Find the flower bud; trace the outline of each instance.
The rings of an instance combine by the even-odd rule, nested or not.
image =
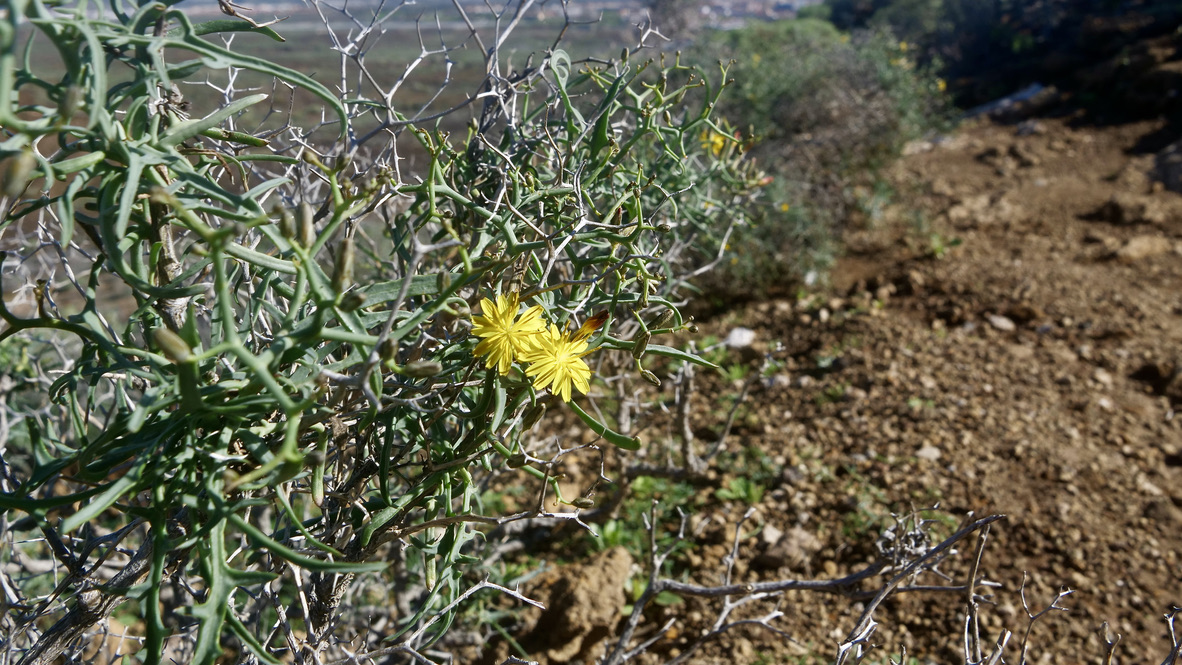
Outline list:
[[[418,360],[409,363],[403,367],[403,373],[407,376],[414,378],[425,378],[435,376],[442,372],[443,369],[442,364],[436,361],[422,360]]]
[[[397,341],[390,339],[386,339],[381,344],[379,348],[379,356],[384,361],[392,360],[397,351]]]
[[[334,267],[332,285],[337,294],[347,290],[352,283],[355,253],[352,238],[346,236],[340,244]]]
[[[363,306],[367,298],[366,294],[358,291],[350,291],[341,298],[339,306],[342,311],[347,312],[352,312]]]
[[[310,466],[317,466],[325,462],[326,458],[326,453],[318,449],[312,449],[305,454],[303,462]]]
[[[178,209],[182,205],[176,196],[163,187],[157,186],[152,186],[149,191],[149,200],[153,203],[170,206]]]
[[[594,507],[595,503],[593,499],[589,497],[578,497],[569,502],[575,507],[583,509],[589,509]]]
[[[81,87],[75,84],[71,84],[66,89],[61,102],[58,108],[58,117],[57,122],[60,124],[67,124],[77,112],[81,105],[83,97],[83,91]]]
[[[457,301],[454,300],[449,303],[449,309],[453,312],[456,317],[463,318],[471,318],[471,308],[467,303],[461,300]]]
[[[672,323],[675,313],[673,309],[665,309],[649,326],[650,329],[664,329],[669,327]]]
[[[273,211],[279,218],[277,223],[281,234],[285,239],[292,240],[295,236],[295,224],[293,216],[290,209],[277,205]]]
[[[314,394],[316,395],[317,400],[327,394],[332,386],[329,379],[325,374],[319,374],[314,378],[315,388]]]
[[[329,170],[327,166],[318,158],[320,157],[310,150],[305,150],[300,156],[303,161],[325,171]]]
[[[540,420],[545,413],[547,408],[545,403],[539,402],[525,412],[523,417],[522,426],[524,430],[529,430]]]
[[[524,454],[519,453],[511,456],[506,460],[506,465],[508,468],[515,469],[523,467],[528,460]]]
[[[188,344],[176,333],[166,328],[156,328],[152,330],[153,340],[169,360],[175,364],[183,363],[192,359],[192,353]]]
[[[652,334],[646,330],[642,330],[636,337],[634,341],[634,345],[632,349],[632,355],[635,360],[640,360],[644,356]]]
[[[24,190],[35,170],[38,162],[31,149],[24,149],[17,155],[10,157],[5,174],[3,190],[4,195],[10,197],[17,197]]]
[[[668,223],[662,223],[658,224],[656,228],[658,232],[663,233],[668,233],[672,231],[672,226]]]
[[[641,370],[641,377],[646,381],[654,386],[659,388],[662,384],[659,378],[652,372],[648,370]]]
[[[308,203],[303,202],[298,206],[297,217],[297,224],[298,238],[297,240],[302,247],[307,248],[311,247],[315,239],[315,233],[314,212]]]

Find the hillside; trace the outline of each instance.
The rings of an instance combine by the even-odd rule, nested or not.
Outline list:
[[[699,376],[692,428],[700,439],[722,435],[725,408],[744,385],[742,368],[773,362],[764,378],[753,381],[724,446],[734,457],[761,450],[769,457],[761,468],[780,469],[746,527],[734,573],[736,581],[840,577],[861,568],[876,555],[874,541],[892,513],[939,504],[947,521],[999,512],[1008,516],[992,530],[980,570],[1000,585],[982,611],[983,638],[991,644],[1003,627],[1016,632],[1005,658],[1015,663],[1026,622],[1020,593],[1024,573],[1031,611],[1042,609],[1061,587],[1075,590],[1062,603],[1070,612],[1048,614],[1036,624],[1030,640],[1031,662],[1097,662],[1105,652],[1096,631],[1104,621],[1124,637],[1116,653],[1134,662],[1158,662],[1170,650],[1162,615],[1179,598],[1182,502],[1182,431],[1174,412],[1182,398],[1182,198],[1153,180],[1156,156],[1140,148],[1166,128],[1163,120],[1103,128],[1063,117],[1010,125],[977,123],[935,144],[916,145],[893,172],[899,201],[876,227],[847,234],[848,253],[836,266],[831,294],[752,304],[705,323],[699,341],[752,338],[724,355],[729,377]],[[862,604],[830,596],[791,591],[780,603],[781,626],[796,642],[757,627],[731,631],[693,662],[819,662],[831,659],[836,643],[855,624]],[[919,593],[896,597],[878,611],[878,663],[903,647],[921,662],[952,662],[961,658],[964,594]],[[691,548],[689,579],[715,585],[746,502],[719,499],[719,492],[752,469],[739,465],[697,484],[694,524],[706,524]],[[612,549],[592,563],[545,577],[544,586],[601,588],[627,578],[631,559]],[[688,616],[652,648],[662,657],[674,656],[713,621],[720,601],[691,601],[651,616]],[[559,641],[605,634],[610,619],[587,612],[562,624]],[[964,554],[940,568],[960,585],[969,571]],[[643,433],[651,442],[677,436],[673,422],[650,425]],[[573,483],[591,480],[587,467],[567,469]],[[921,233],[916,218],[930,220]]]

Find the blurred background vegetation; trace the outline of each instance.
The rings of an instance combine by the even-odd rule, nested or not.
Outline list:
[[[788,293],[825,278],[826,270],[841,251],[838,238],[843,229],[876,222],[893,194],[882,175],[912,140],[938,140],[964,115],[1034,84],[1065,113],[1081,108],[1096,122],[1115,122],[1164,114],[1182,117],[1180,97],[1163,94],[1173,83],[1139,76],[1159,60],[1151,40],[1177,41],[1182,18],[1182,0],[826,0],[814,3],[765,3],[768,7],[797,5],[796,11],[778,10],[778,19],[721,17],[731,4],[709,0],[641,0],[637,3],[605,2],[597,20],[571,23],[562,33],[562,47],[571,54],[607,57],[635,40],[638,9],[651,14],[653,26],[669,39],[662,49],[708,69],[723,63],[734,82],[714,116],[729,138],[717,146],[739,158],[754,157],[772,177],[750,213],[756,224],[740,229],[730,243],[733,254],[700,280],[706,309],[738,300]],[[368,60],[390,64],[391,76],[410,72],[400,94],[407,110],[441,111],[461,103],[479,83],[482,53],[458,25],[405,22],[371,50]],[[307,15],[284,9],[293,16],[282,25],[289,41],[279,43],[258,35],[237,35],[231,45],[240,52],[278,61],[322,81],[336,77],[340,55]],[[531,58],[553,46],[554,26],[562,14],[545,4],[542,15],[519,26],[507,60],[513,68],[528,67]],[[292,122],[307,125],[319,117],[319,106],[298,91],[291,94]],[[471,119],[467,112],[441,117],[441,128],[458,136]],[[410,172],[422,167],[424,155],[409,141],[403,156]],[[266,78],[243,71],[236,84],[271,89]],[[193,99],[195,113],[209,112],[221,99]],[[55,57],[49,48],[32,52],[42,67]]]
[[[912,140],[938,141],[960,118],[988,114],[1000,121],[1021,121],[1030,107],[1057,115],[1079,114],[1082,121],[1108,123],[1161,115],[1182,116],[1177,96],[1166,94],[1179,81],[1164,81],[1160,60],[1170,57],[1182,20],[1182,2],[1171,0],[832,0],[800,7],[792,20],[752,20],[736,29],[705,30],[718,4],[705,1],[649,0],[656,21],[695,62],[734,62],[729,71],[736,83],[722,101],[720,115],[736,133],[735,149],[748,150],[773,177],[753,216],[758,222],[733,238],[734,258],[706,278],[703,287],[715,305],[788,291],[824,278],[826,269],[841,251],[838,239],[843,229],[876,223],[893,193],[882,175]],[[1024,105],[997,107],[995,102],[1023,90],[1029,98]],[[1162,144],[1176,137],[1167,131]]]

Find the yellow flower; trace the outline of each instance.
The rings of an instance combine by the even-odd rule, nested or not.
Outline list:
[[[936,82],[937,88],[940,92],[945,92],[947,88],[947,84],[945,80],[939,77]]]
[[[531,364],[526,371],[527,376],[532,377],[537,391],[549,387],[552,393],[558,396],[564,401],[570,402],[572,386],[585,395],[589,389],[590,369],[582,358],[593,350],[587,350],[586,333],[581,329],[573,334],[563,332],[556,326],[550,325],[533,339],[531,348],[524,354],[523,360]]]
[[[780,204],[780,211],[783,212],[788,212],[790,209],[790,204],[785,202]]]
[[[905,41],[900,41],[898,45],[900,51],[905,52],[909,50],[909,44]]]
[[[701,133],[699,138],[703,149],[708,150],[715,156],[720,156],[725,147],[727,142],[727,136],[714,130],[706,130]]]
[[[754,64],[758,65],[761,61],[761,55],[758,53],[754,53],[752,56],[752,60]]]
[[[515,358],[520,358],[531,345],[533,339],[543,332],[545,324],[542,318],[542,307],[534,305],[517,318],[519,302],[517,293],[498,295],[495,305],[488,297],[481,301],[482,315],[472,317],[474,325],[472,332],[483,340],[475,348],[476,355],[487,355],[486,368],[496,366],[500,374],[507,374]]]

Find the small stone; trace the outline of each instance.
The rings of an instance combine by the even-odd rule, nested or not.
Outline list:
[[[1040,159],[1031,151],[1018,145],[1012,145],[1009,149],[1009,156],[1015,160],[1021,168],[1028,168],[1040,165]]]
[[[917,270],[912,270],[908,272],[907,278],[913,290],[921,290],[925,285],[926,281],[922,273]]]
[[[987,316],[989,323],[996,329],[1003,332],[1013,332],[1016,328],[1016,324],[1010,319],[1004,316],[992,314]]]
[[[754,563],[759,567],[767,569],[774,569],[781,568],[786,566],[795,570],[800,570],[808,567],[814,554],[822,549],[822,544],[813,533],[795,525],[786,534],[776,530],[778,537],[773,542],[765,535],[763,539],[771,545],[766,551],[756,557]]]
[[[1113,378],[1110,372],[1098,367],[1093,374],[1093,379],[1102,385],[1109,387],[1113,384]]]
[[[1171,501],[1167,500],[1155,500],[1148,503],[1143,512],[1144,516],[1161,525],[1168,528],[1174,528],[1182,524],[1182,511],[1175,507]]]
[[[1126,192],[1118,192],[1111,197],[1109,201],[1096,211],[1095,217],[1112,224],[1119,225],[1162,224],[1166,221],[1167,213],[1157,199],[1153,197]]]
[[[1045,317],[1045,312],[1038,306],[1027,303],[1020,303],[1014,305],[1007,309],[1006,316],[1015,322],[1025,324]]]
[[[836,577],[838,570],[837,565],[834,561],[830,560],[826,560],[823,564],[823,568],[826,575],[831,578]]]
[[[917,458],[934,462],[940,458],[942,454],[940,449],[929,443],[925,443],[915,454]]]
[[[754,331],[748,328],[742,327],[736,327],[730,331],[725,341],[726,346],[733,348],[744,348],[750,346],[754,341],[756,336]]]
[[[1115,258],[1124,263],[1132,263],[1173,251],[1173,244],[1167,237],[1143,235],[1134,237],[1128,240],[1123,247],[1116,251]]]
[[[1028,119],[1019,123],[1016,129],[1016,134],[1019,136],[1042,135],[1047,134],[1047,128],[1045,124],[1036,119]]]
[[[1138,489],[1144,493],[1154,497],[1161,497],[1165,495],[1165,492],[1155,484],[1150,481],[1143,475],[1139,474],[1136,480]]]

